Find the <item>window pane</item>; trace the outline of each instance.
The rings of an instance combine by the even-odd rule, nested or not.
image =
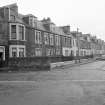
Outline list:
[[[50,45],[54,45],[54,41],[52,33],[50,36]]]
[[[60,49],[57,48],[56,51],[56,55],[60,55]]]
[[[40,48],[35,48],[35,55],[38,56],[42,56],[42,49]]]
[[[37,35],[37,31],[35,29],[35,42],[36,44],[38,40]]]
[[[58,36],[58,45],[60,45],[60,36]]]
[[[17,57],[17,48],[12,48],[12,57]]]
[[[30,17],[30,25],[33,26],[33,18]]]
[[[44,40],[45,44],[49,44],[49,38],[48,33],[44,33]]]
[[[24,48],[19,48],[19,57],[24,57]]]
[[[46,52],[46,56],[50,56],[51,54],[51,49],[48,49],[47,47]]]
[[[37,22],[36,24],[36,20],[37,19],[33,18],[33,27],[36,27]]]
[[[69,51],[67,50],[65,50],[65,56],[69,56]]]
[[[41,32],[39,32],[39,43],[42,44],[42,39]]]
[[[16,25],[11,25],[11,39],[16,39]]]
[[[41,32],[39,31],[35,31],[35,43],[40,44],[42,44],[42,39]]]
[[[55,37],[55,42],[57,46],[60,45],[60,37],[61,36],[57,35]]]
[[[54,51],[53,48],[47,48],[46,51],[46,56],[53,56],[54,55]]]
[[[24,26],[19,26],[19,40],[24,40]]]
[[[11,15],[10,18],[11,21],[15,21],[15,16],[13,15]]]

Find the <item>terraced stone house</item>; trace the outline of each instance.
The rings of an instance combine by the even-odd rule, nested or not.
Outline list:
[[[62,55],[66,56],[70,56],[71,52],[70,51],[71,46],[72,48],[72,44],[71,40],[72,40],[70,33],[69,35],[65,33],[65,27],[63,30],[61,27],[57,27],[51,20],[50,18],[44,19],[39,21],[33,14],[23,15],[18,13],[18,8],[17,4],[12,4],[10,5],[4,6],[0,8],[0,58],[3,60],[5,60],[12,57],[26,57],[45,56],[62,56]]]
[[[92,39],[91,35],[85,34],[80,33],[82,32],[71,32],[70,30],[70,26],[57,26],[52,22],[50,18],[45,18],[39,21],[36,16],[32,15],[33,14],[24,15],[19,13],[17,4],[12,4],[6,6],[0,7],[0,61],[8,61],[9,58],[15,58],[42,57],[68,57],[72,56],[74,57],[78,56],[82,56],[94,54],[104,54],[105,52],[105,43],[101,40],[96,41]],[[80,36],[78,35],[79,33],[80,35]]]

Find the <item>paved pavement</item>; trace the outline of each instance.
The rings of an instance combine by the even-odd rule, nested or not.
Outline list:
[[[96,59],[94,58],[90,59],[92,58],[88,59],[80,59],[80,61],[78,60],[67,61],[61,62],[51,63],[50,65],[51,69],[55,69],[61,67],[70,66],[68,67],[74,66],[78,65],[76,66],[83,64],[90,63],[96,61]]]
[[[1,73],[0,76],[0,80],[2,80],[0,83],[0,105],[105,105],[105,62],[103,61],[97,61],[99,62],[95,62],[83,65],[73,67],[58,69],[50,71],[37,72],[21,73]]]

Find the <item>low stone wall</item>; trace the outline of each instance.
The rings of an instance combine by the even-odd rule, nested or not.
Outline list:
[[[10,68],[10,70],[14,70],[14,71],[18,70],[22,70],[25,71],[23,70],[28,71],[26,70],[30,71],[45,70],[49,70],[54,66],[65,65],[65,63],[63,63],[69,61],[69,64],[73,63],[74,60],[72,60],[76,58],[72,57],[66,57],[62,56],[58,56],[56,57],[33,57],[19,58],[9,58],[6,62],[6,67]],[[60,62],[58,64],[55,62]],[[52,67],[51,64],[51,63],[53,63]]]
[[[35,70],[50,70],[51,66],[50,63],[59,62],[67,61],[71,61],[73,59],[70,57],[64,57],[58,56],[60,57],[34,57],[20,58],[9,58],[8,63],[8,67],[12,70],[21,70],[19,69],[24,70],[30,70],[28,71]]]
[[[50,63],[48,59],[49,58],[41,57],[35,57],[33,58],[10,58],[8,62],[8,67],[12,70],[23,70],[27,71],[27,70],[31,71],[42,70],[50,70]]]

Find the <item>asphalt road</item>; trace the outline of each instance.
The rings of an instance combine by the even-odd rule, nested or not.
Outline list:
[[[105,61],[98,61],[100,62],[96,62],[78,66],[68,68],[68,67],[63,68],[54,70],[47,72],[48,71],[40,72],[20,73],[1,73],[0,76],[0,105],[105,105]]]

